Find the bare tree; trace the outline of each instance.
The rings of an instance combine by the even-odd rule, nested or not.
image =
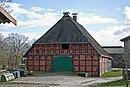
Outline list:
[[[3,36],[0,32],[0,40],[2,43],[3,39]]]
[[[4,52],[6,53],[7,61],[9,68],[14,68],[15,67],[16,68],[20,66],[21,62],[21,60],[25,52],[29,47],[29,45],[27,41],[28,40],[28,36],[27,38],[26,36],[15,33],[16,34],[12,33],[7,36],[9,37],[4,38],[3,43]]]
[[[29,40],[28,42],[30,46],[31,47],[36,40],[37,39],[31,39],[33,40]]]
[[[5,10],[9,13],[11,13],[13,10],[10,5],[9,3],[13,1],[11,0],[0,0],[0,7],[4,8],[4,10]]]
[[[6,63],[6,59],[4,58],[6,58],[4,53],[2,45],[3,43],[3,36],[0,32],[0,68],[3,68],[4,69],[7,64]]]

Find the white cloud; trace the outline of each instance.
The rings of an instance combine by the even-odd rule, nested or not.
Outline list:
[[[56,23],[61,17],[61,15],[59,16],[59,12],[52,9],[46,8],[37,7],[33,7],[29,9],[25,9],[21,4],[15,3],[10,3],[11,7],[13,10],[13,12],[11,13],[13,16],[17,21],[18,25],[17,27],[31,27],[46,26],[50,26],[50,27]],[[119,45],[123,42],[120,42],[120,39],[124,38],[124,37],[129,35],[130,31],[128,28],[130,28],[129,26],[125,26],[123,25],[121,26],[111,26],[104,29],[100,30],[96,32],[92,31],[89,30],[90,34],[102,45]],[[104,17],[103,16],[94,14],[92,13],[87,13],[79,12],[75,9],[68,9],[65,11],[74,12],[78,12],[78,22],[83,25],[94,24],[114,23],[118,23],[117,19]],[[20,33],[22,34],[28,37],[30,38],[28,39],[37,39],[41,36],[40,32],[31,32],[29,33]],[[0,24],[1,28],[6,28],[6,29],[10,27],[16,27],[12,24],[3,24],[5,25],[1,25]],[[127,6],[124,12],[127,16],[127,19],[130,19],[129,7]],[[10,32],[1,32],[4,36],[8,36],[9,33],[12,33]],[[38,13],[39,11],[43,11],[43,14],[42,12]],[[27,20],[22,20],[23,18]],[[127,32],[125,31],[128,30]]]
[[[126,6],[124,8],[124,12],[123,12],[126,19],[126,20],[130,21],[130,7]]]
[[[18,24],[17,26],[20,27],[30,27],[45,26],[51,26],[57,22],[61,17],[61,14],[59,17],[59,12],[52,9],[46,8],[37,7],[33,7],[29,9],[24,9],[26,8],[22,7],[22,4],[16,3],[8,3],[13,10],[13,12],[11,13],[15,19],[16,19]],[[79,14],[78,17],[78,22],[84,25],[91,24],[106,23],[118,23],[118,21],[116,19],[103,17],[99,15],[91,14],[93,13],[88,13],[78,12],[79,11],[76,9],[68,9],[65,11],[70,11],[71,13],[76,12],[80,13]],[[38,13],[39,11],[43,11],[43,14],[42,12]],[[11,26],[8,27],[15,27],[11,25]]]
[[[4,37],[6,37],[10,34],[12,33],[10,32],[0,32]]]
[[[49,26],[53,24],[58,21],[60,17],[59,17],[58,13],[54,12],[53,9],[49,9],[49,8],[46,9],[38,7],[33,7],[29,9],[24,9],[26,8],[22,7],[22,4],[16,3],[7,3],[9,4],[11,9],[13,9],[13,12],[11,14],[17,21],[17,27],[30,27],[45,26]],[[37,11],[41,11],[42,10],[46,12],[41,13],[37,13]],[[12,26],[8,25],[8,29],[10,27],[15,27],[11,25]],[[4,26],[2,25],[0,25],[0,26]]]
[[[47,9],[39,7],[32,7],[31,10],[37,12],[42,12],[47,11],[50,12],[55,10],[48,8]]]
[[[3,29],[7,30],[12,27],[16,27],[12,22],[11,23],[7,23],[3,24],[4,23],[0,24],[0,30]]]
[[[78,12],[78,9],[71,8],[69,9],[63,9],[62,12],[69,12],[73,13]]]
[[[36,7],[32,7],[32,9],[30,10],[38,12],[39,11],[44,11],[45,9],[44,8]]]
[[[125,37],[130,35],[130,26],[126,26],[122,25],[120,26],[110,26],[103,29],[95,32],[96,31],[90,31],[89,29],[90,34],[102,45],[112,45],[110,46],[116,45],[114,46],[119,45],[124,45],[122,44],[124,43],[119,40]]]
[[[40,38],[42,36],[37,32],[31,32],[29,33],[22,33],[20,34],[27,36],[25,37],[29,37],[29,40],[36,39]]]
[[[29,21],[30,20],[35,20],[39,19],[39,20],[43,19],[43,17],[44,13],[40,13],[42,14],[39,13],[34,12],[37,10],[35,9],[42,10],[45,8],[36,7],[32,7],[32,8],[28,10],[24,8],[23,8],[21,4],[13,3],[10,4],[10,5],[13,10],[12,15],[13,15],[17,18],[20,16],[26,15]],[[33,10],[32,11],[32,9],[33,9]],[[19,21],[19,20],[18,19],[18,21]]]
[[[88,13],[81,13],[83,12],[79,13],[78,17],[78,21],[82,24],[95,24],[104,23],[102,24],[107,23],[118,23],[118,21],[117,20],[113,18],[109,18],[103,17],[99,15],[92,14]]]
[[[51,26],[57,22],[58,19],[59,21],[59,17],[57,15],[59,14],[53,13],[44,13],[40,19],[40,17],[37,19],[31,19],[27,21],[18,21],[18,26],[21,27],[30,27],[43,26],[50,26],[51,24]],[[33,17],[32,15],[31,17]]]
[[[11,14],[16,17],[22,14],[28,14],[29,12],[29,11],[23,8],[22,9],[22,4],[16,3],[7,3],[9,4],[11,9],[13,9],[13,12]]]
[[[116,8],[117,11],[120,11],[120,8]]]
[[[64,12],[69,12],[73,13],[77,12],[79,14],[77,15],[78,19],[77,17],[78,22],[84,25],[93,24],[98,24],[103,23],[101,24],[108,23],[118,23],[118,21],[116,19],[112,18],[102,17],[101,15],[97,15],[92,13],[89,13],[81,12],[76,9],[70,8],[72,9],[67,9],[62,12],[66,11]],[[97,9],[96,8],[96,10],[97,10]]]
[[[37,39],[41,37],[42,36],[38,33],[40,32],[32,32],[28,33],[17,33],[22,35],[23,35],[30,38],[28,38],[29,40],[36,39]],[[17,32],[0,32],[0,35],[1,33],[4,37],[8,37],[8,35],[12,33],[16,33]]]

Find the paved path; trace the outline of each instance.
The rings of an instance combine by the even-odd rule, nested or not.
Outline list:
[[[89,86],[94,84],[108,82],[117,80],[121,79],[121,77],[109,78],[104,78],[106,79],[100,78],[85,77],[73,76],[40,76],[36,77],[21,77],[11,82],[16,82],[19,84],[11,85],[0,85],[0,87],[89,87]]]
[[[121,77],[114,77],[110,78],[98,78],[92,81],[88,81],[87,83],[87,81],[80,84],[86,85],[84,86],[95,85],[96,84],[109,82],[119,80],[123,78]]]

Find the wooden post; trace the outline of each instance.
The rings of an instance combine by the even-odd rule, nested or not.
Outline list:
[[[124,77],[123,79],[126,79],[126,87],[128,87],[128,64],[127,63],[128,61],[124,62],[120,62],[125,64],[125,69],[123,69],[124,74],[123,78]],[[124,70],[125,70],[125,71],[124,72]]]
[[[128,87],[128,73],[127,62],[125,68],[126,66],[126,73],[125,71],[126,75],[126,87]]]

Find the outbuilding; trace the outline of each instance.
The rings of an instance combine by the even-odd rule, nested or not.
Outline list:
[[[127,77],[126,72],[128,73],[128,78],[130,81],[130,35],[126,37],[125,37],[119,41],[125,42],[124,43],[124,61],[123,62],[125,66],[123,68],[123,79],[126,79],[126,75]]]
[[[122,63],[124,60],[124,47],[120,46],[102,46],[107,53],[112,57],[112,68],[123,68],[124,67],[124,63]]]

